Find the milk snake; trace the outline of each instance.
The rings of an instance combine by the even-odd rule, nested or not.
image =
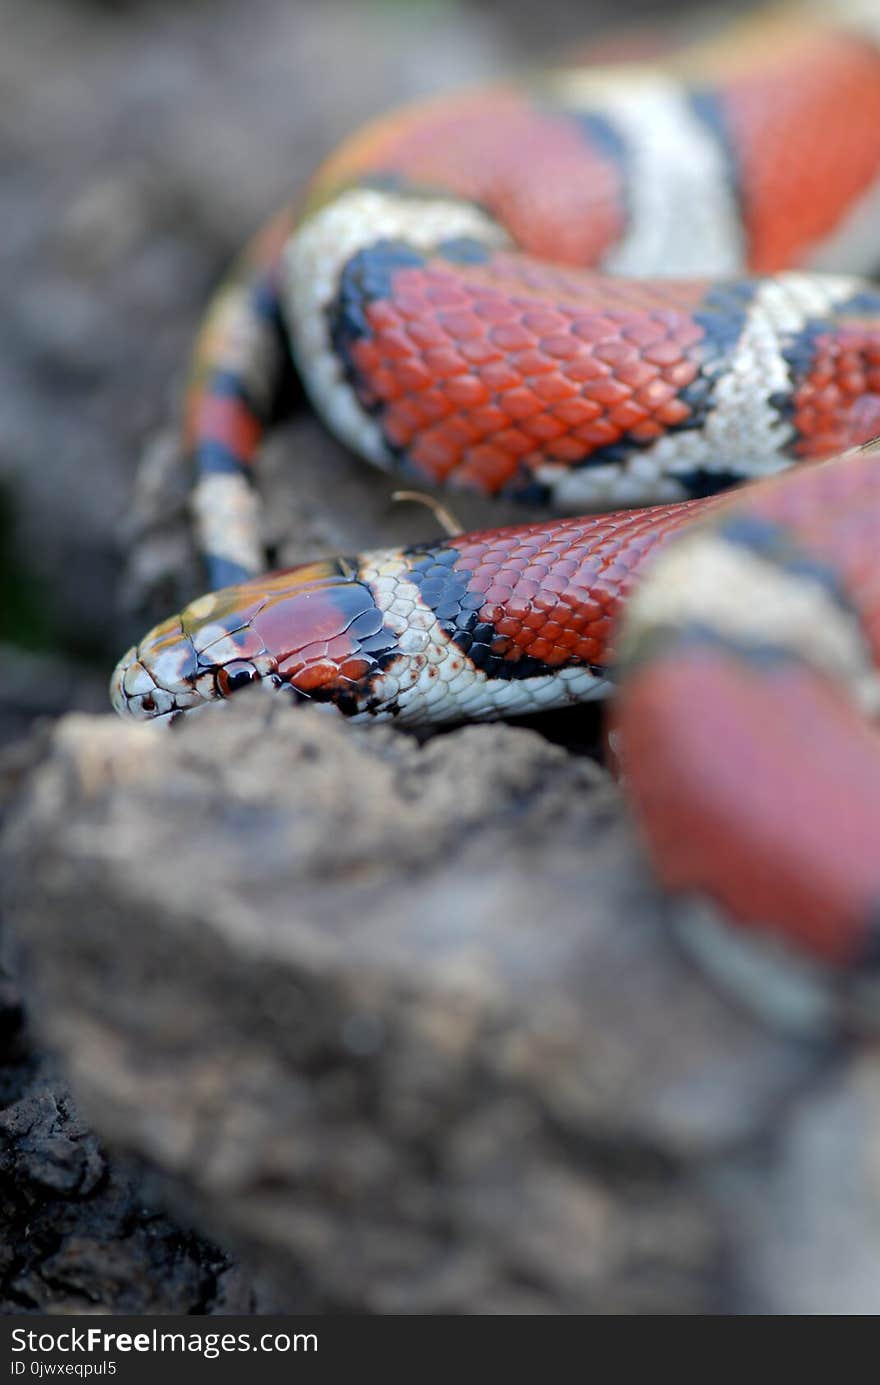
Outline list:
[[[119,662],[111,688],[117,712],[166,723],[256,681],[295,700],[333,704],[354,720],[392,717],[407,724],[502,716],[588,700],[617,683],[611,735],[659,875],[668,886],[710,894],[768,954],[783,953],[838,997],[869,996],[880,944],[880,744],[872,719],[880,703],[880,458],[865,443],[880,432],[880,289],[862,277],[880,264],[880,18],[871,2],[753,19],[721,44],[677,52],[661,68],[632,63],[572,69],[427,103],[368,126],[327,162],[300,203],[283,211],[254,241],[210,308],[196,350],[184,421],[196,532],[212,591],[155,628]],[[314,406],[335,434],[364,456],[422,486],[450,485],[548,503],[556,512],[609,511],[490,530],[263,574],[252,472],[263,434],[278,415],[292,358]],[[750,484],[732,496],[714,494],[741,480]]]

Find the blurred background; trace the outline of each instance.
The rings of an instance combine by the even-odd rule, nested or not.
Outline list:
[[[0,317],[0,744],[17,738],[35,716],[76,707],[104,710],[106,673],[139,625],[120,613],[120,581],[138,460],[151,438],[175,422],[189,345],[209,293],[247,235],[303,182],[343,135],[395,103],[539,62],[629,25],[664,31],[712,24],[736,5],[667,6],[652,0],[510,0],[509,4],[447,0],[192,0],[188,4],[110,0],[0,0]],[[315,531],[317,545],[349,536]]]

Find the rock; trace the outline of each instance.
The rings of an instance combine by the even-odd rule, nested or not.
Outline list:
[[[738,1257],[744,1269],[745,1307],[750,1311],[796,1315],[877,1315],[880,1310],[880,1198],[877,1191],[880,1166],[880,1068],[877,1051],[866,1050],[841,1069],[833,1069],[805,1101],[798,1102],[788,1115],[770,1159],[767,1151],[753,1150],[733,1176],[726,1170],[724,1194],[738,1203],[737,1231]]]
[[[181,1230],[145,1197],[143,1170],[129,1158],[109,1159],[80,1114],[63,1078],[32,1049],[23,1027],[23,1009],[14,980],[5,972],[0,972],[0,1313],[83,1313],[97,1310],[116,1313],[252,1312],[256,1299],[253,1285],[227,1255],[192,1232]]]
[[[353,728],[333,715],[290,708],[256,691],[170,730],[74,715],[63,720],[9,820],[1,852],[14,926],[42,1036],[64,1059],[76,1092],[101,1133],[154,1170],[166,1197],[212,1234],[247,1251],[282,1294],[295,1284],[306,1306],[357,1312],[716,1312],[732,1306],[729,1272],[738,1202],[708,1176],[778,1136],[779,1115],[816,1082],[817,1053],[771,1036],[719,997],[673,946],[612,785],[600,771],[527,730],[489,726],[461,729],[423,744],[390,728]]]
[[[274,1311],[277,1302],[224,1252],[191,1230],[189,1217],[176,1226],[157,1203],[142,1165],[129,1157],[108,1153],[83,1117],[61,1071],[36,1047],[10,953],[8,930],[0,929],[0,1313],[214,1313]],[[0,809],[5,808],[45,749],[48,733],[45,724],[42,733],[5,751],[0,761]]]

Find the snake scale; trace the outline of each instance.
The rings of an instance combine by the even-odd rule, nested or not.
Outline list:
[[[260,232],[214,300],[197,343],[184,420],[195,529],[212,591],[158,626],[120,660],[111,687],[120,714],[167,723],[258,681],[292,700],[333,704],[353,721],[392,717],[405,724],[495,717],[589,700],[615,686],[611,737],[658,873],[667,886],[714,895],[743,936],[865,1009],[880,953],[880,743],[874,721],[880,702],[880,458],[869,442],[880,432],[880,289],[867,276],[880,265],[880,11],[868,2],[773,12],[654,66],[634,62],[572,68],[425,103],[372,124],[330,157],[302,198]],[[366,458],[420,485],[457,487],[544,503],[560,517],[263,573],[253,472],[263,436],[278,415],[291,360],[315,408],[337,436]]]

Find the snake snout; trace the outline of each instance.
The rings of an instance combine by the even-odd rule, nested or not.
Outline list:
[[[124,688],[125,677],[131,665],[136,659],[136,649],[133,645],[116,665],[110,680],[109,692],[112,706],[119,715],[127,715],[128,710],[126,694]]]
[[[175,713],[192,708],[207,700],[197,686],[199,671],[197,659],[191,642],[183,630],[180,618],[175,617],[156,627],[136,646],[132,646],[119,661],[110,680],[110,694],[113,707],[120,715],[141,720],[153,720],[172,717]]]

